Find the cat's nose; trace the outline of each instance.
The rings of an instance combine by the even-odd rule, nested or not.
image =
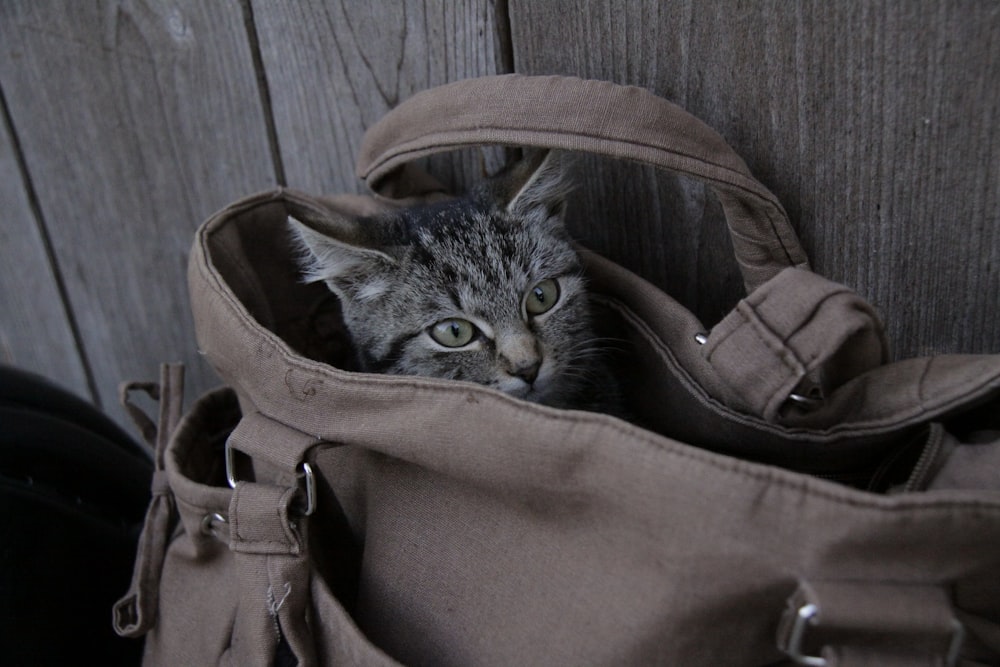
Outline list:
[[[537,378],[541,365],[541,361],[534,361],[513,369],[510,374],[523,380],[530,385],[534,383]]]
[[[531,385],[537,380],[543,357],[538,341],[528,333],[515,333],[501,332],[497,337],[496,342],[499,355],[498,361],[502,371],[513,377],[516,377]]]

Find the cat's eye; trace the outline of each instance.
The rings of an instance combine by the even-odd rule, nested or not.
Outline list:
[[[540,282],[530,289],[526,295],[525,304],[525,309],[528,314],[533,316],[541,314],[546,312],[554,306],[558,300],[560,295],[558,283],[554,280],[548,279]]]
[[[430,328],[429,333],[434,340],[445,347],[454,348],[462,347],[471,342],[477,331],[474,325],[470,322],[466,320],[458,318],[450,318],[439,322],[435,324]]]

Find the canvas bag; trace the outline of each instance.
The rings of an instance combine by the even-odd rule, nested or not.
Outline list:
[[[146,664],[323,665],[632,665],[895,665],[998,664],[1000,655],[1000,355],[949,356],[887,363],[883,331],[871,308],[849,290],[813,274],[781,206],[717,134],[678,107],[641,89],[572,78],[510,75],[467,80],[415,95],[367,131],[357,167],[375,195],[317,198],[282,189],[238,201],[210,218],[197,233],[188,270],[199,347],[228,387],[201,397],[179,423],[162,419],[151,503],[131,589],[114,611],[119,633],[145,637]],[[480,144],[536,146],[593,152],[681,172],[711,185],[724,209],[749,296],[711,330],[664,293],[620,267],[584,251],[588,277],[603,316],[630,345],[620,364],[637,425],[610,416],[527,404],[477,385],[424,378],[369,375],[335,367],[347,344],[325,288],[299,283],[288,246],[285,217],[327,206],[355,214],[446,196],[412,161],[431,153]],[[180,403],[179,386],[169,373],[160,394],[168,406]]]

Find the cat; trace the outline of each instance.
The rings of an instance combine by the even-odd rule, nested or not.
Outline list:
[[[305,282],[323,281],[341,302],[345,326],[356,347],[360,369],[367,372],[428,376],[479,383],[520,399],[557,407],[619,413],[619,391],[595,331],[581,260],[565,228],[564,212],[571,187],[564,175],[564,158],[561,153],[538,151],[513,164],[460,198],[357,219],[334,213],[303,222],[290,216],[288,222]]]

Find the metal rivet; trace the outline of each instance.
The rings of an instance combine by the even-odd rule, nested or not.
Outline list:
[[[210,535],[216,537],[218,536],[216,525],[224,525],[228,524],[227,518],[223,515],[217,512],[215,513],[206,514],[203,518],[201,524],[201,529],[204,534]]]

